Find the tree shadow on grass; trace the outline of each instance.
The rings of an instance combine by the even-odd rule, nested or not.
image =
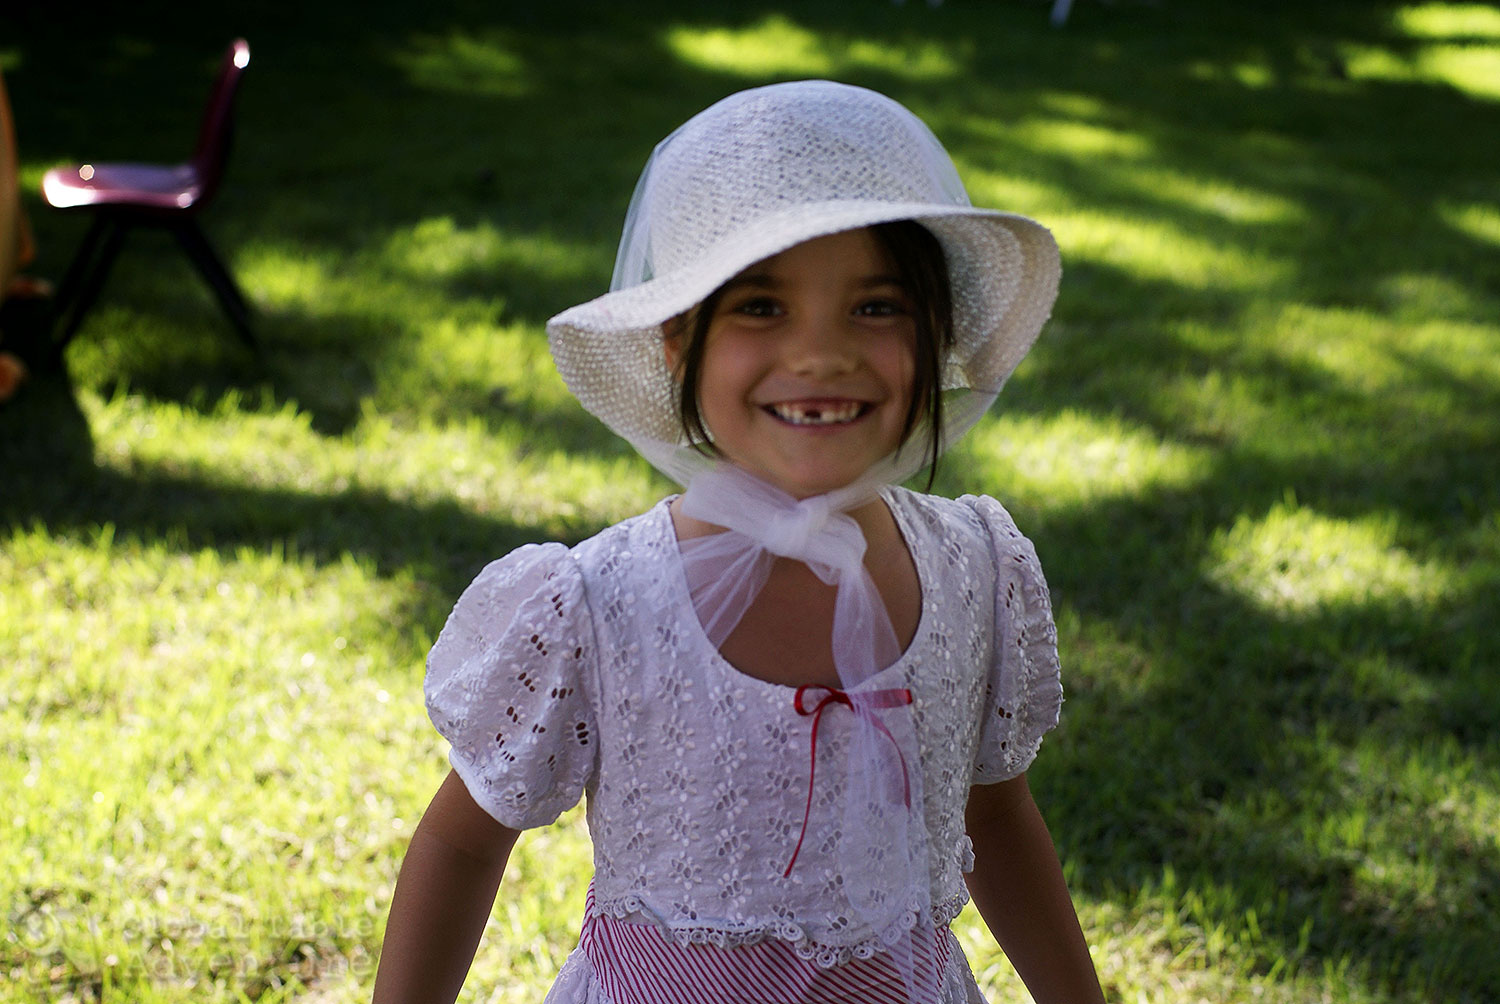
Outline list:
[[[1449,108],[1481,136],[1495,108],[1430,85],[1347,85],[1315,53],[1347,40],[1394,45],[1390,4],[1287,17],[1280,27],[1257,15],[1254,32],[1231,33],[1175,9],[1132,6],[1092,9],[1058,33],[1020,4],[1008,13],[1008,37],[976,45],[994,12],[875,10],[853,31],[844,8],[815,2],[790,18],[824,38],[934,39],[967,56],[959,72],[980,77],[961,110],[947,97],[952,79],[926,81],[901,69],[851,63],[848,75],[931,109],[956,152],[981,167],[1062,184],[1081,203],[1164,224],[1224,246],[1260,245],[1324,266],[1297,294],[1330,303],[1362,296],[1401,262],[1361,268],[1365,243],[1351,240],[1350,219],[1384,199],[1415,220],[1432,221],[1432,189],[1394,187],[1379,172],[1385,147],[1371,138],[1371,161],[1303,169],[1321,128],[1375,130],[1369,108],[1397,107],[1405,127],[1430,136],[1423,148],[1441,149],[1454,132],[1445,118],[1423,114],[1435,106]],[[270,231],[313,255],[348,255],[433,216],[492,221],[521,233],[553,232],[569,243],[609,246],[637,170],[652,142],[692,111],[753,78],[687,64],[664,40],[667,25],[755,27],[767,11],[712,14],[668,4],[626,16],[587,3],[504,13],[460,4],[427,13],[380,8],[346,37],[346,65],[388,67],[351,122],[348,103],[305,101],[329,83],[324,49],[269,28],[259,80],[246,93],[243,131],[257,135],[236,166],[245,197],[227,191],[222,209],[231,241]],[[1002,123],[1025,119],[1056,94],[1097,95],[1102,111],[1074,118],[1137,135],[1152,149],[1151,163],[1209,165],[1214,180],[1263,189],[1299,207],[1319,207],[1306,222],[1246,225],[1150,188],[1107,154],[1083,157],[972,133],[976,112]],[[601,292],[603,277],[559,279],[533,267],[494,277],[468,266],[432,283],[434,289],[458,301],[491,293],[505,299],[506,318],[535,325],[560,307]],[[267,340],[300,354],[316,340],[332,355],[323,370],[379,370],[409,333],[381,331],[379,321],[345,313],[310,324],[273,315]],[[208,30],[199,24],[181,39],[96,38],[92,72],[124,78],[165,60],[181,71],[207,57],[185,55],[185,38]],[[326,405],[302,389],[320,431],[343,432],[367,390],[355,378]],[[130,386],[181,400],[197,385],[191,372],[128,372]],[[1196,68],[1248,62],[1268,65],[1275,79],[1258,94],[1229,76],[1204,80]],[[412,160],[381,155],[396,137],[433,153],[416,176]],[[90,132],[101,145],[128,144],[131,133],[108,123]],[[1451,255],[1475,259],[1474,239],[1449,228]],[[1203,317],[1179,286],[1165,308]],[[1120,62],[1135,61],[1137,86],[1120,89]],[[49,31],[37,24],[38,61],[64,56],[46,49]],[[370,195],[367,205],[350,205],[351,174]],[[1268,132],[1276,138],[1273,157],[1256,151]],[[1190,43],[1170,44],[1157,32],[1185,32]],[[1329,79],[1321,90],[1305,83],[1319,72]],[[1232,136],[1226,122],[1243,123],[1247,136]],[[1140,289],[1139,303],[1156,303],[1152,290]]]
[[[383,575],[416,568],[456,595],[483,563],[524,543],[545,539],[580,540],[601,527],[587,520],[565,519],[530,526],[478,514],[453,501],[420,502],[396,499],[376,491],[355,489],[322,494],[214,483],[208,479],[151,470],[121,472],[97,465],[92,434],[64,371],[41,374],[0,411],[0,470],[6,471],[5,490],[0,493],[0,526],[18,528],[38,523],[59,534],[111,524],[121,537],[170,540],[188,549],[211,548],[230,556],[241,547],[284,546],[316,561],[336,561],[348,554],[369,559]]]
[[[1492,622],[1500,568],[1494,566],[1432,607],[1384,602],[1333,602],[1294,619],[1271,612],[1203,575],[1204,549],[1162,514],[1191,511],[1197,499],[1158,497],[1088,508],[1036,534],[1056,596],[1072,616],[1105,623],[1141,661],[1102,675],[1069,676],[1071,697],[1060,742],[1032,771],[1065,860],[1078,869],[1080,887],[1102,897],[1127,900],[1175,875],[1177,886],[1164,892],[1198,933],[1223,927],[1265,959],[1312,967],[1336,960],[1359,960],[1373,979],[1437,1000],[1484,1000],[1500,978],[1490,961],[1500,887],[1485,820],[1453,817],[1468,777],[1493,786],[1500,760],[1493,738],[1500,716],[1486,694],[1495,645],[1481,651],[1451,627],[1454,616]],[[1426,785],[1443,762],[1459,764],[1445,787]],[[1098,539],[1108,525],[1107,555],[1078,548],[1079,540]]]
[[[58,537],[94,534],[102,525],[111,527],[115,541],[161,542],[185,552],[213,550],[231,562],[240,551],[275,552],[321,564],[335,564],[350,559],[369,562],[380,576],[413,575],[420,587],[410,599],[409,621],[434,630],[453,602],[485,564],[525,543],[547,540],[578,541],[601,527],[577,518],[530,525],[476,514],[453,501],[421,502],[395,499],[370,490],[346,490],[325,495],[213,483],[203,479],[150,471],[126,473],[95,467],[92,457],[76,453],[88,445],[81,413],[77,424],[52,436],[28,438],[25,448],[0,450],[0,462],[14,477],[0,497],[0,535],[37,526]],[[19,414],[55,419],[60,407],[38,408],[34,402]],[[0,435],[5,434],[12,412],[0,410]],[[55,451],[60,444],[76,451],[71,455]]]
[[[1488,824],[1453,807],[1470,777],[1494,797],[1500,762],[1490,668],[1500,663],[1500,641],[1482,626],[1500,616],[1500,560],[1466,554],[1461,532],[1483,515],[1449,508],[1443,488],[1494,502],[1500,464],[1496,429],[1492,423],[1474,432],[1437,429],[1419,441],[1441,483],[1413,479],[1401,462],[1349,456],[1263,456],[1227,448],[1192,486],[1042,512],[1032,530],[1061,610],[1083,622],[1103,624],[1138,661],[1111,671],[1095,656],[1073,677],[1062,739],[1033,770],[1066,859],[1078,868],[1082,888],[1115,900],[1156,887],[1169,869],[1179,884],[1167,893],[1198,931],[1228,926],[1236,941],[1257,943],[1262,957],[1304,965],[1356,958],[1375,980],[1436,1000],[1484,1000],[1500,982],[1486,946],[1494,943],[1500,874],[1488,849]],[[1296,486],[1298,508],[1337,519],[1395,510],[1414,531],[1413,554],[1444,565],[1448,583],[1434,599],[1350,595],[1324,600],[1297,614],[1261,604],[1214,575],[1213,534],[1236,519],[1258,519],[1284,503],[1288,486]],[[1436,790],[1422,787],[1448,771],[1454,779]],[[1389,422],[1413,421],[1394,409]]]
[[[93,466],[93,437],[86,417],[78,405],[70,376],[64,366],[35,366],[12,399],[0,406],[0,514],[8,518],[21,510],[41,514],[63,504],[80,490],[81,473]]]

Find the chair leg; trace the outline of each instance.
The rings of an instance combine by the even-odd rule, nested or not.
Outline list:
[[[83,320],[96,301],[114,261],[122,246],[128,228],[125,224],[102,215],[97,216],[83,244],[60,285],[55,304],[54,325],[61,321],[61,330],[55,339],[54,352],[59,356],[76,333]]]
[[[250,327],[248,304],[235,281],[213,250],[196,221],[189,219],[170,227],[179,243],[218,297],[221,305],[242,340],[253,350],[259,351],[259,344]]]
[[[108,220],[99,213],[90,216],[90,226],[74,255],[64,275],[58,284],[51,301],[48,318],[49,330],[54,329],[67,311],[75,303],[80,286],[92,270],[99,244],[110,225]]]

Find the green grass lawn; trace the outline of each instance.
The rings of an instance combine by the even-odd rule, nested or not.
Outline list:
[[[153,234],[134,236],[60,373],[41,370],[0,413],[0,1001],[355,1001],[367,997],[391,889],[405,843],[446,763],[421,707],[422,658],[460,589],[485,561],[527,540],[577,540],[648,505],[670,487],[572,402],[550,366],[543,321],[606,286],[625,203],[651,145],[688,115],[734,89],[774,80],[826,75],[887,91],[921,114],[947,144],[978,203],[1024,212],[1054,227],[1066,267],[1054,320],[991,414],[943,466],[937,490],[996,494],[1036,541],[1054,590],[1069,702],[1032,773],[1112,1001],[1485,1003],[1500,1000],[1500,155],[1500,10],[1494,4],[1078,2],[1065,29],[1050,29],[1044,0],[721,4],[256,4],[254,14],[153,4],[100,18],[87,35],[39,8],[11,14],[0,43],[43,275],[60,275],[84,227],[39,205],[40,175],[59,161],[181,159],[221,48],[238,33],[253,44],[230,182],[204,222],[253,300],[264,353],[247,354],[175,246]],[[574,939],[588,874],[587,835],[577,812],[522,841],[464,996],[473,1001],[537,1002]],[[972,911],[956,925],[992,1001],[1026,998]]]

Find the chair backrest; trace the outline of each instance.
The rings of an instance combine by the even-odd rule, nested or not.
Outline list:
[[[201,193],[195,203],[195,208],[207,204],[213,197],[221,181],[232,143],[234,119],[234,103],[240,80],[250,58],[249,44],[243,39],[237,39],[230,44],[221,62],[217,77],[201,122],[197,143],[191,161],[199,176]]]

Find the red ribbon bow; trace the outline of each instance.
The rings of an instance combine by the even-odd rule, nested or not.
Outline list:
[[[907,762],[898,742],[883,721],[871,714],[871,710],[909,705],[914,701],[910,690],[904,688],[878,690],[851,695],[842,690],[821,685],[803,685],[795,692],[793,704],[798,714],[813,717],[810,745],[809,789],[802,828],[796,847],[782,877],[789,877],[801,850],[810,820],[813,795],[819,727],[823,713],[831,705],[840,704],[873,723],[891,742],[897,753],[902,772],[904,801],[907,808],[911,807],[910,783]],[[804,698],[810,691],[823,691],[825,695],[811,708],[805,707]]]

